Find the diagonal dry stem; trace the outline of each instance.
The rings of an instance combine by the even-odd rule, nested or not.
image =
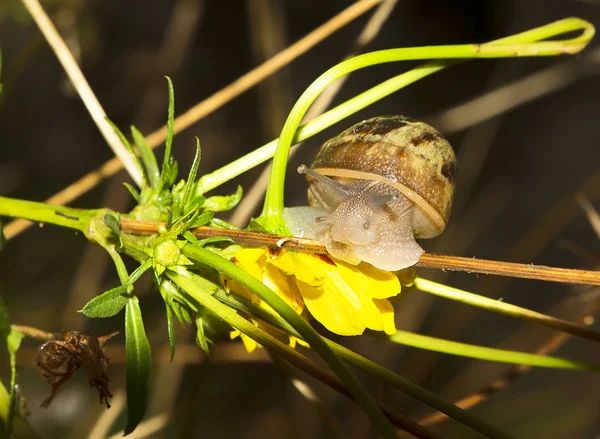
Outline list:
[[[38,26],[57,57],[93,119],[104,138],[136,184],[140,185],[142,176],[140,170],[136,165],[134,160],[113,129],[107,121],[107,117],[101,105],[85,78],[75,59],[64,41],[41,6],[38,0],[21,0]]]
[[[254,69],[176,118],[174,130],[177,134],[246,91],[306,52],[332,34],[371,9],[384,0],[359,0],[295,43]],[[119,159],[115,157],[45,201],[49,204],[65,205],[80,197],[105,179],[114,175],[123,168]],[[13,221],[4,228],[6,239],[11,239],[30,227],[33,223],[20,219]],[[163,127],[149,135],[146,139],[150,147],[154,148],[166,139],[166,127]],[[38,0],[24,0],[33,2]]]

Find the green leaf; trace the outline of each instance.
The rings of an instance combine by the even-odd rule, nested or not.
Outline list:
[[[123,184],[132,196],[136,202],[137,203],[139,204],[140,202],[141,197],[139,192],[131,185],[128,183],[124,182]]]
[[[191,324],[193,320],[192,317],[192,312],[197,311],[197,305],[190,300],[187,295],[180,290],[177,286],[170,281],[165,279],[160,284],[161,293],[168,303],[182,325]]]
[[[174,357],[175,353],[175,335],[173,325],[173,313],[171,307],[167,301],[165,301],[167,320],[167,326],[169,339],[170,349],[170,361],[172,361]]]
[[[187,224],[187,228],[190,229],[207,225],[208,224],[212,221],[214,216],[214,212],[208,211],[197,216],[197,217]]]
[[[199,347],[208,355],[210,355],[209,342],[205,334],[204,329],[204,320],[202,316],[198,315],[195,320],[195,322],[197,329],[196,337],[196,341]]]
[[[128,419],[124,434],[127,435],[134,431],[138,424],[143,418],[147,408],[148,400],[148,388],[151,365],[151,349],[145,333],[141,312],[138,299],[135,296],[130,298],[127,304],[126,311],[125,331],[126,333],[126,379],[127,397]]]
[[[187,178],[183,195],[181,202],[181,212],[185,211],[188,204],[189,199],[194,194],[192,190],[194,186],[201,158],[201,153],[200,142],[197,136],[196,138],[197,146],[195,156]]]
[[[128,289],[129,285],[122,285],[109,290],[93,298],[85,305],[81,311],[86,317],[93,318],[106,318],[111,317],[117,314],[125,307],[128,302]]]
[[[210,221],[210,225],[213,227],[221,228],[229,230],[239,230],[239,229],[236,225],[231,224],[226,221],[219,218],[214,218]]]
[[[169,101],[167,127],[167,135],[165,145],[166,145],[160,178],[159,191],[162,191],[163,188],[172,185],[175,180],[177,173],[177,167],[176,162],[173,161],[171,154],[172,145],[174,134],[174,91],[172,82],[170,78],[166,77],[168,83]]]
[[[251,218],[248,227],[245,229],[248,231],[260,233],[268,233],[267,231],[257,219],[253,218]]]
[[[230,210],[238,204],[241,199],[243,194],[242,187],[238,185],[237,189],[235,194],[227,196],[215,196],[207,198],[203,206],[207,210],[217,212]]]
[[[133,126],[131,126],[131,130],[134,141],[140,152],[140,156],[144,164],[151,187],[156,189],[158,187],[160,175],[157,161],[154,153],[148,145],[144,136]]]
[[[18,350],[20,346],[21,342],[23,338],[23,334],[15,329],[12,329],[6,339],[8,351],[11,356],[15,354]]]
[[[119,313],[128,302],[130,294],[133,290],[133,285],[139,278],[146,271],[152,266],[152,259],[148,259],[137,268],[126,280],[121,286],[109,290],[95,297],[88,302],[81,311],[86,316],[92,318],[104,318],[111,317]]]
[[[142,178],[142,190],[147,184],[147,176],[138,157],[129,141],[120,130],[110,119],[106,118],[106,121],[109,123],[125,146],[132,157],[135,164],[138,169],[140,174]]]
[[[214,237],[206,238],[201,240],[197,240],[196,245],[199,245],[203,247],[209,244],[225,242],[234,242],[232,238],[228,237],[222,237],[216,236]]]
[[[164,287],[162,282],[159,286],[160,293],[165,303],[167,320],[167,327],[169,339],[170,349],[170,361],[172,361],[174,357],[175,351],[175,337],[173,325],[173,311],[170,302],[170,298],[167,291]]]
[[[121,232],[120,227],[120,222],[118,218],[117,218],[113,215],[109,214],[105,214],[104,219],[103,217],[104,223],[114,234],[120,235]]]

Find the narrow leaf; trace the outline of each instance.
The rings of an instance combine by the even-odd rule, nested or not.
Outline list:
[[[221,228],[229,230],[239,230],[239,229],[236,225],[231,224],[226,221],[219,218],[214,218],[210,221],[210,225],[214,227]]]
[[[171,152],[172,145],[174,134],[174,91],[172,82],[170,78],[166,77],[168,83],[169,99],[168,115],[167,128],[167,136],[165,145],[166,145],[162,169],[162,178],[164,179],[167,175],[169,173],[172,161]]]
[[[169,303],[165,301],[167,320],[167,327],[169,339],[170,349],[170,361],[174,361],[173,360],[175,353],[175,335],[173,325],[173,312]]]
[[[159,289],[162,297],[165,303],[167,320],[167,327],[169,339],[170,349],[170,361],[172,361],[174,357],[175,351],[175,337],[173,325],[173,311],[170,304],[170,298],[167,291],[163,286],[164,282],[159,285]]]
[[[134,141],[140,152],[140,156],[145,167],[146,171],[151,187],[157,189],[160,175],[157,161],[154,153],[148,145],[144,136],[133,126],[131,126],[131,130]]]
[[[127,397],[128,419],[124,434],[127,435],[134,431],[146,412],[148,401],[148,387],[151,365],[151,349],[145,333],[142,316],[137,297],[133,296],[127,303],[126,312],[125,330],[126,334],[126,379]]]
[[[208,244],[218,243],[225,242],[233,242],[233,239],[229,237],[222,237],[217,236],[208,238],[196,241],[196,245],[199,245],[203,247]]]
[[[111,317],[117,314],[125,307],[129,300],[127,296],[128,292],[128,285],[122,285],[109,290],[93,298],[85,305],[81,311],[86,317],[93,318],[106,318]]]
[[[104,318],[111,317],[119,313],[124,306],[128,303],[129,297],[133,290],[133,285],[139,278],[146,271],[151,267],[153,263],[152,259],[148,259],[138,267],[126,280],[121,286],[111,289],[89,301],[81,311],[86,316],[92,318]]]
[[[120,224],[120,223],[119,219],[114,216],[110,214],[105,214],[104,218],[103,219],[105,225],[114,233],[118,235],[121,233]]]
[[[238,204],[242,197],[243,193],[241,186],[238,185],[237,189],[235,194],[227,196],[215,196],[207,198],[203,206],[206,210],[218,212],[231,210],[233,208]]]
[[[192,190],[195,183],[196,177],[200,163],[201,158],[201,154],[200,143],[199,139],[196,137],[197,146],[195,156],[187,178],[183,195],[181,202],[181,211],[185,211],[190,197],[193,193]]]
[[[140,174],[142,178],[142,190],[147,184],[147,176],[141,163],[131,144],[128,140],[120,130],[110,119],[106,118],[106,121],[109,123],[123,143],[132,157],[135,164],[138,169]]]
[[[138,204],[140,203],[140,194],[133,186],[128,183],[124,182],[123,184]]]
[[[209,343],[204,331],[204,325],[203,320],[204,320],[202,316],[196,316],[195,322],[197,329],[196,337],[196,341],[199,347],[208,355],[210,355]]]
[[[209,224],[211,220],[212,221],[214,216],[214,212],[208,211],[209,212],[204,212],[194,219],[189,223],[188,224],[188,229],[192,229],[194,228],[203,226]]]

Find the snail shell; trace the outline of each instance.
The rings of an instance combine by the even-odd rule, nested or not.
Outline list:
[[[291,232],[297,236],[320,240],[333,257],[355,264],[364,261],[384,270],[395,271],[416,264],[423,251],[414,238],[429,238],[437,236],[445,229],[451,209],[457,165],[455,156],[451,146],[441,133],[425,123],[403,116],[384,116],[366,120],[355,125],[325,143],[309,169],[301,165],[299,172],[307,174],[309,207],[286,209],[284,217]]]

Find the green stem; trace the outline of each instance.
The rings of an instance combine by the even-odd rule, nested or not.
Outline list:
[[[549,316],[504,302],[482,296],[425,279],[416,276],[414,282],[414,286],[421,291],[472,306],[477,307],[508,316],[514,317],[542,325],[580,337],[595,341],[600,343],[600,333],[574,323]]]
[[[83,232],[87,229],[92,218],[97,214],[98,210],[89,210],[79,209],[62,206],[49,205],[44,203],[20,200],[4,197],[0,197],[0,216],[4,216],[14,218],[23,218],[34,222],[50,224],[73,229]]]
[[[272,232],[287,232],[282,217],[284,202],[284,182],[288,155],[295,133],[308,109],[316,99],[332,82],[354,71],[378,64],[401,61],[423,59],[454,59],[497,58],[531,56],[550,56],[578,52],[588,43],[594,33],[594,28],[589,22],[573,18],[556,22],[548,25],[482,45],[460,45],[391,49],[368,53],[344,61],[325,72],[306,89],[291,111],[284,125],[274,157],[262,215],[262,225]],[[524,44],[564,33],[584,29],[581,36],[563,41],[540,42],[533,44]]]
[[[374,400],[342,361],[330,348],[315,330],[281,298],[261,282],[233,263],[209,250],[197,246],[187,245],[182,249],[183,254],[189,258],[208,266],[239,282],[263,300],[294,328],[309,345],[320,355],[347,387],[351,395],[364,409],[380,433],[386,437],[394,437],[394,430],[380,410]]]
[[[293,357],[301,355],[295,351],[264,332],[242,317],[229,307],[222,304],[202,289],[198,287],[193,275],[189,271],[187,276],[169,271],[167,276],[195,300],[212,311],[226,322],[258,342],[266,348],[279,354],[291,361],[298,360]],[[372,421],[378,432],[387,438],[395,438],[395,430],[381,411],[377,404],[343,363],[329,348],[314,330],[306,331],[304,327],[302,332],[313,333],[309,335],[317,347],[315,348],[338,375],[358,403],[362,405]],[[210,254],[200,258],[196,251],[192,253],[203,263],[216,268],[220,266],[225,274],[239,281],[240,277],[245,278],[249,276],[242,270],[243,275],[236,270],[231,269],[228,265],[236,266],[231,263],[225,264],[222,258],[207,250],[196,248]],[[261,297],[255,290],[269,289],[254,278],[250,276],[256,282],[248,282],[255,285],[250,289]],[[290,312],[301,319],[290,307]],[[305,363],[306,359],[302,359],[301,363]],[[287,310],[283,310],[286,315]],[[309,326],[304,321],[304,325]],[[251,279],[243,279],[247,281]]]
[[[411,382],[411,381],[376,363],[356,353],[349,349],[323,337],[332,350],[345,361],[361,369],[393,387],[398,389],[422,401],[422,402],[490,438],[508,438],[509,436],[466,411]],[[303,339],[286,321],[270,312],[234,295],[219,291],[213,297],[224,303],[229,307],[252,315],[290,334]]]

